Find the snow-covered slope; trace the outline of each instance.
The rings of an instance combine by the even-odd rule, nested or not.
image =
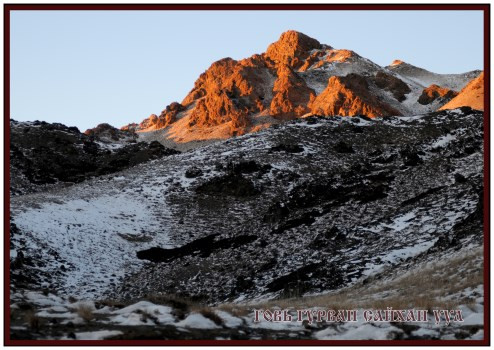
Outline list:
[[[155,337],[198,339],[239,337],[243,339],[416,339],[482,338],[483,317],[482,243],[483,231],[483,115],[467,108],[410,117],[364,118],[306,118],[150,162],[110,175],[105,175],[68,187],[11,198],[11,271],[12,333],[17,338],[30,337],[65,339],[125,339]],[[466,323],[447,327],[430,324],[346,323],[338,325],[319,323],[308,326],[302,323],[253,323],[252,308],[283,307],[315,309],[337,303],[362,309],[387,304],[399,307],[452,307],[462,309]],[[57,319],[57,326],[32,331],[37,323]],[[425,300],[418,287],[408,292],[406,287],[418,284],[432,296]],[[170,295],[200,304],[185,307]],[[35,314],[27,326],[25,304]],[[219,306],[215,311],[203,309],[206,304]],[[423,280],[420,274],[428,274],[433,277]],[[241,309],[243,317],[230,310]],[[452,282],[436,284],[434,279]]]
[[[442,74],[434,73],[405,62],[397,60],[387,67],[386,68],[393,72],[418,84],[424,88],[434,84],[454,90],[459,91],[470,81],[478,76],[481,72],[480,70],[476,70],[468,72],[456,74]]]
[[[474,213],[481,212],[479,195],[482,190],[482,116],[465,109],[420,116],[369,120],[360,118],[307,118],[148,163],[117,174],[93,179],[66,189],[12,198],[11,208],[13,225],[12,247],[14,283],[46,286],[60,294],[93,297],[111,296],[118,297],[140,296],[150,293],[176,293],[202,298],[212,302],[320,292],[337,289],[446,244],[463,244],[480,241],[482,233],[481,224],[470,231],[459,234],[459,227]]]

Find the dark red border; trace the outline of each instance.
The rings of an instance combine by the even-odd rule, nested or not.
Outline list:
[[[146,11],[155,10],[238,10],[475,10],[490,11],[490,4],[4,4],[5,10],[48,10],[52,11],[57,10],[109,10],[113,11],[122,10]]]
[[[86,346],[90,345],[121,346],[156,345],[181,346],[212,346],[235,346],[242,345],[259,346],[263,345],[280,346],[310,346],[333,345],[354,346],[359,345],[378,346],[486,346],[490,345],[490,221],[489,213],[490,205],[490,68],[490,4],[240,4],[236,5],[232,4],[4,4],[4,346]],[[484,340],[350,340],[346,341],[340,340],[232,340],[228,341],[206,340],[105,340],[101,341],[53,340],[10,340],[10,333],[10,178],[10,51],[10,11],[25,11],[26,10],[49,11],[64,10],[96,10],[100,11],[113,10],[132,11],[145,10],[201,10],[205,11],[216,10],[369,10],[443,10],[484,11],[484,77],[485,81],[484,94]]]
[[[490,345],[490,258],[490,107],[490,72],[490,17],[490,6],[488,5],[484,11],[484,199],[484,260],[484,339],[486,345]]]

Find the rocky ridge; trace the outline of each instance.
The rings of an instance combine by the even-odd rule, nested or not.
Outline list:
[[[350,50],[336,49],[296,31],[287,31],[280,36],[279,40],[269,45],[265,53],[238,61],[228,58],[217,61],[197,79],[193,88],[181,103],[174,102],[158,116],[153,114],[138,125],[130,125],[123,128],[136,130],[140,134],[161,130],[164,138],[180,143],[203,140],[222,139],[257,131],[279,122],[310,115],[340,116],[364,115],[371,117],[383,115],[413,115],[435,111],[449,100],[472,79],[480,75],[480,70],[461,74],[436,74],[401,61],[396,61],[390,66],[382,67]]]
[[[45,190],[51,187],[56,187],[60,185],[69,185],[81,182],[90,178],[112,173],[125,169],[150,160],[177,153],[177,151],[165,148],[158,142],[137,142],[137,136],[134,132],[119,130],[107,124],[101,124],[82,133],[75,127],[68,127],[60,123],[32,122],[20,122],[10,119],[10,195],[12,196]]]

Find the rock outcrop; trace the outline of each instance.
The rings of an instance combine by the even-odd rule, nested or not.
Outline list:
[[[282,34],[279,40],[268,47],[265,55],[269,59],[278,64],[285,64],[294,69],[300,68],[304,63],[303,61],[310,56],[310,51],[321,49],[322,45],[316,40],[296,31],[290,30]]]
[[[464,106],[467,106],[477,110],[484,110],[484,71],[478,77],[474,79],[466,86],[462,89],[458,95],[446,104],[441,107],[440,110],[453,109]]]
[[[185,110],[184,106],[177,102],[173,102],[164,109],[158,117],[156,114],[151,114],[148,118],[144,119],[138,126],[135,123],[127,125],[121,128],[121,130],[133,130],[146,131],[160,129],[165,128],[177,120],[177,115],[181,112]]]
[[[335,115],[345,116],[364,115],[368,117],[375,117],[385,115],[400,115],[400,112],[388,105],[378,100],[371,92],[369,88],[369,83],[365,77],[355,74],[350,74],[344,77],[331,77],[325,90],[312,101],[309,106],[313,114],[329,116],[337,116]]]
[[[92,129],[88,129],[83,133],[93,139],[97,139],[109,142],[124,140],[122,141],[136,140],[137,136],[134,131],[130,128],[125,130],[121,129],[120,130],[114,127],[107,123],[103,123]]]
[[[418,100],[418,102],[423,105],[426,105],[431,103],[438,99],[440,99],[446,103],[458,94],[456,91],[447,88],[443,88],[435,84],[433,84],[424,89]]]
[[[411,91],[410,87],[406,83],[392,75],[382,72],[378,72],[374,79],[375,84],[380,88],[390,92],[393,94],[394,98],[400,102],[404,101],[406,98],[406,94],[410,93]]]
[[[299,76],[286,64],[283,64],[278,67],[277,74],[278,77],[274,84],[273,90],[274,94],[270,107],[270,114],[277,118],[288,119],[301,116],[309,112],[308,102],[315,97],[315,91],[307,86],[304,80]]]
[[[10,124],[11,143],[10,148],[10,190],[11,196],[35,192],[46,189],[50,186],[62,183],[67,185],[81,182],[93,177],[112,173],[129,168],[141,163],[168,155],[180,153],[174,150],[167,149],[158,142],[136,142],[134,133],[117,129],[108,124],[102,124],[81,134],[77,128],[57,123],[36,122],[18,122],[11,119]]]
[[[139,129],[142,130],[144,130],[152,128],[158,123],[158,116],[155,114],[151,114],[148,118],[144,119],[139,125]]]
[[[299,71],[303,72],[309,68],[313,69],[317,69],[325,66],[334,62],[342,63],[343,62],[347,62],[354,58],[360,58],[360,56],[354,52],[350,50],[340,49],[342,50],[334,49],[328,49],[324,50],[317,50],[312,53],[304,62],[304,64],[300,67]]]
[[[230,127],[230,136],[243,133],[250,124],[248,116],[265,110],[269,105],[269,99],[271,92],[273,79],[272,68],[259,54],[247,59],[239,61],[228,58],[215,62],[196,82],[194,87],[181,104],[189,109],[189,115],[188,126],[208,127],[226,124]]]

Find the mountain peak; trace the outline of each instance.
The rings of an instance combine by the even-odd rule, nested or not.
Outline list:
[[[391,66],[397,66],[403,64],[405,64],[405,62],[401,60],[397,59],[393,61],[390,65]]]
[[[293,30],[289,30],[281,34],[279,40],[273,43],[267,48],[266,55],[267,57],[275,62],[288,64],[293,67],[308,56],[311,50],[317,49],[321,49],[322,45],[316,40],[302,33]]]
[[[320,44],[317,40],[312,38],[305,34],[294,30],[290,30],[283,32],[280,36],[279,40],[277,42],[285,43],[298,42],[307,42],[312,41],[316,46],[320,46]]]
[[[215,62],[199,76],[191,90],[181,103],[173,103],[159,114],[151,116],[138,125],[128,125],[123,129],[144,132],[167,128],[165,138],[177,143],[227,138],[259,130],[283,121],[302,117],[309,113],[327,116],[342,116],[365,115],[369,117],[388,115],[414,115],[435,110],[451,96],[448,89],[458,91],[470,80],[479,74],[474,72],[454,75],[443,75],[430,72],[399,60],[384,68],[350,50],[333,48],[297,31],[290,30],[281,34],[278,40],[269,45],[265,53],[238,60],[227,57]],[[425,88],[433,84],[438,85]]]

